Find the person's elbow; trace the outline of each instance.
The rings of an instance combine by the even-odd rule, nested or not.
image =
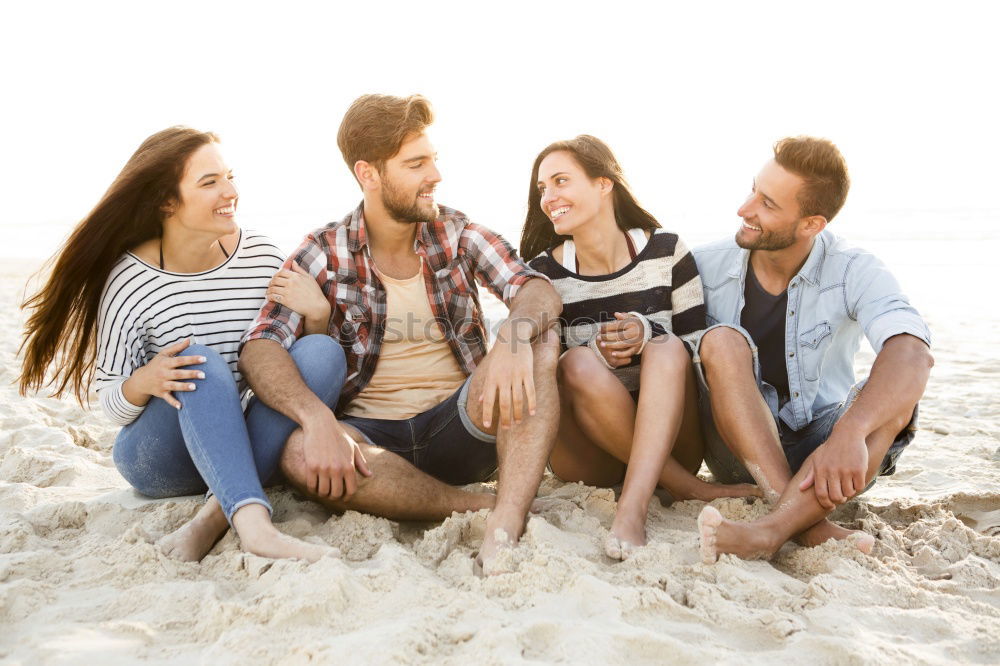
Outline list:
[[[887,340],[886,345],[898,350],[903,354],[908,365],[926,370],[928,372],[934,367],[934,358],[927,343],[922,339],[909,334],[899,334]]]

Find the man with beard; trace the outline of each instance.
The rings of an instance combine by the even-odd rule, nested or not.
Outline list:
[[[806,546],[850,536],[861,551],[870,553],[875,538],[862,532],[853,533],[826,520],[831,511],[873,484],[876,476],[894,473],[897,459],[914,435],[917,403],[923,393],[933,361],[929,351],[930,332],[885,266],[870,253],[851,247],[825,229],[846,200],[849,183],[846,162],[831,142],[805,136],[777,141],[773,157],[758,173],[751,193],[737,213],[744,220],[734,239],[709,245],[693,251],[703,281],[709,326],[696,346],[695,367],[699,381],[706,441],[705,461],[719,483],[757,482],[772,507],[769,514],[749,524],[725,520],[716,508],[707,505],[698,518],[702,559],[709,563],[725,552],[748,558],[770,557],[793,536]],[[854,384],[853,360],[863,334],[878,354],[867,380]]]
[[[259,399],[301,426],[289,439],[280,464],[284,474],[297,488],[335,510],[355,509],[395,519],[441,520],[456,512],[491,508],[477,562],[487,574],[500,570],[496,554],[519,539],[553,443],[559,413],[554,373],[559,353],[558,334],[548,329],[557,319],[562,304],[546,278],[528,268],[504,239],[459,212],[435,203],[434,190],[441,178],[436,165],[436,152],[425,130],[432,121],[432,110],[425,98],[364,95],[353,103],[342,121],[337,142],[363,193],[363,202],[342,220],[313,232],[290,257],[286,269],[295,264],[314,278],[330,307],[326,329],[346,356],[346,380],[327,405],[309,389],[286,350],[303,330],[301,318],[279,302],[266,303],[245,338],[239,366]],[[487,338],[476,287],[477,280],[510,307],[510,317],[499,327],[495,344],[487,353]],[[485,481],[499,468],[497,495],[462,491],[453,485]]]

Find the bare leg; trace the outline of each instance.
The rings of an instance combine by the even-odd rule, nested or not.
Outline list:
[[[660,336],[648,342],[642,357],[640,392],[626,475],[606,549],[610,556],[626,559],[632,547],[646,545],[645,523],[650,499],[661,476],[680,428],[683,415],[685,394],[683,388],[689,359],[681,341],[674,336]],[[684,477],[692,475],[683,470]]]
[[[581,347],[568,351],[560,362],[560,396],[573,418],[571,422],[566,414],[561,422],[559,438],[551,459],[553,470],[562,479],[583,481],[588,484],[610,486],[620,482],[624,463],[629,462],[635,437],[637,407],[628,392],[621,383],[595,356],[588,348]],[[677,452],[667,449],[670,454],[659,468],[658,484],[668,490],[675,499],[700,499],[706,501],[720,497],[758,496],[760,490],[749,484],[721,485],[706,483],[694,475],[701,463],[702,442],[696,408],[694,378],[685,354],[685,394]],[[649,400],[663,400],[664,396],[677,393],[676,387],[682,380],[675,376],[669,389],[659,388],[646,392]],[[658,385],[654,378],[649,385]],[[658,407],[654,407],[653,414],[657,414]]]
[[[477,559],[486,574],[501,573],[494,564],[495,557],[500,548],[515,545],[523,532],[527,513],[536,495],[554,442],[559,420],[559,400],[556,385],[556,368],[559,352],[559,337],[553,329],[546,329],[533,343],[533,377],[536,395],[536,413],[509,428],[496,430],[497,418],[492,419],[497,436],[497,445],[499,469],[496,503],[486,522],[484,540]],[[469,405],[481,405],[478,399],[482,389],[481,378],[474,373],[469,395]],[[484,429],[482,410],[471,408],[469,415],[477,426]]]
[[[339,513],[349,509],[381,516],[396,520],[443,520],[455,512],[476,511],[483,508],[492,508],[497,498],[491,494],[465,491],[442,482],[421,471],[395,453],[369,445],[361,433],[350,425],[342,424],[358,443],[373,474],[369,477],[358,476],[358,490],[348,502],[318,497],[304,486],[305,470],[301,430],[296,430],[289,439],[282,456],[281,467],[287,479],[298,491],[323,504],[330,509]]]
[[[164,554],[175,559],[194,562],[201,561],[225,533],[229,526],[218,500],[213,494],[192,519],[173,532],[160,539],[157,544]]]
[[[785,489],[792,475],[783,452],[775,423],[770,411],[759,392],[753,373],[753,363],[751,351],[742,335],[731,328],[721,327],[708,332],[701,342],[701,357],[711,395],[711,407],[715,424],[722,438],[755,479],[763,491],[765,500],[773,504]],[[827,521],[824,514],[815,524],[804,526],[801,538],[803,545],[815,545],[831,538],[843,539],[854,533]]]
[[[824,519],[831,512],[818,504],[813,487],[801,492],[798,488],[806,476],[807,464],[803,467],[787,485],[775,507],[768,515],[751,523],[741,523],[724,519],[714,507],[706,506],[698,520],[702,558],[706,563],[715,561],[719,554],[730,553],[745,559],[770,558],[788,540],[809,526]],[[885,455],[902,427],[897,421],[893,420],[868,437],[866,441],[869,452],[869,461],[866,473],[866,483],[875,478]],[[861,532],[856,545],[861,551],[869,554],[874,544],[874,537]]]

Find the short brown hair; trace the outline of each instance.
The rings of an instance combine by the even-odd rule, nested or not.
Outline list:
[[[420,95],[412,95],[406,98],[377,94],[367,94],[356,99],[345,114],[339,129],[337,142],[345,161],[352,172],[357,161],[362,160],[373,164],[380,172],[386,161],[398,153],[401,146],[408,136],[420,133],[433,122],[433,112],[427,99]]]
[[[816,215],[824,216],[828,222],[832,220],[845,203],[850,184],[846,161],[836,146],[830,140],[804,136],[782,138],[774,146],[774,158],[777,164],[802,178],[804,183],[797,196],[801,216],[806,217]]]

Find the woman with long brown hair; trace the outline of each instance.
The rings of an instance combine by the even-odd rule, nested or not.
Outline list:
[[[693,257],[678,236],[661,228],[655,218],[637,203],[610,148],[595,137],[585,135],[551,144],[538,155],[532,168],[527,216],[521,239],[521,253],[531,267],[549,276],[564,302],[561,318],[564,352],[559,364],[561,423],[549,464],[560,479],[602,486],[623,485],[614,520],[604,546],[609,557],[625,560],[633,548],[646,544],[645,522],[649,502],[658,484],[676,499],[702,499],[759,494],[753,485],[720,486],[708,483],[695,476],[702,461],[702,441],[691,362],[683,339],[705,328],[705,315],[701,283]]]
[[[94,209],[79,224],[56,256],[45,286],[23,304],[31,312],[24,330],[21,393],[52,385],[57,396],[70,390],[82,403],[92,380],[108,418],[123,426],[114,443],[113,460],[125,479],[145,496],[168,497],[210,491],[211,496],[194,519],[160,542],[166,553],[185,560],[200,560],[231,524],[245,550],[264,556],[317,560],[332,549],[285,536],[271,524],[271,507],[262,488],[276,470],[283,445],[296,424],[253,400],[244,416],[237,359],[240,338],[264,301],[271,280],[284,258],[268,238],[239,228],[234,219],[239,196],[214,134],[174,126],[146,138]],[[311,388],[330,405],[335,403],[344,379],[345,362],[341,348],[324,334],[301,337],[293,351]],[[315,284],[284,275],[281,286],[272,285],[271,297],[299,310],[307,332],[325,330],[330,310]]]

